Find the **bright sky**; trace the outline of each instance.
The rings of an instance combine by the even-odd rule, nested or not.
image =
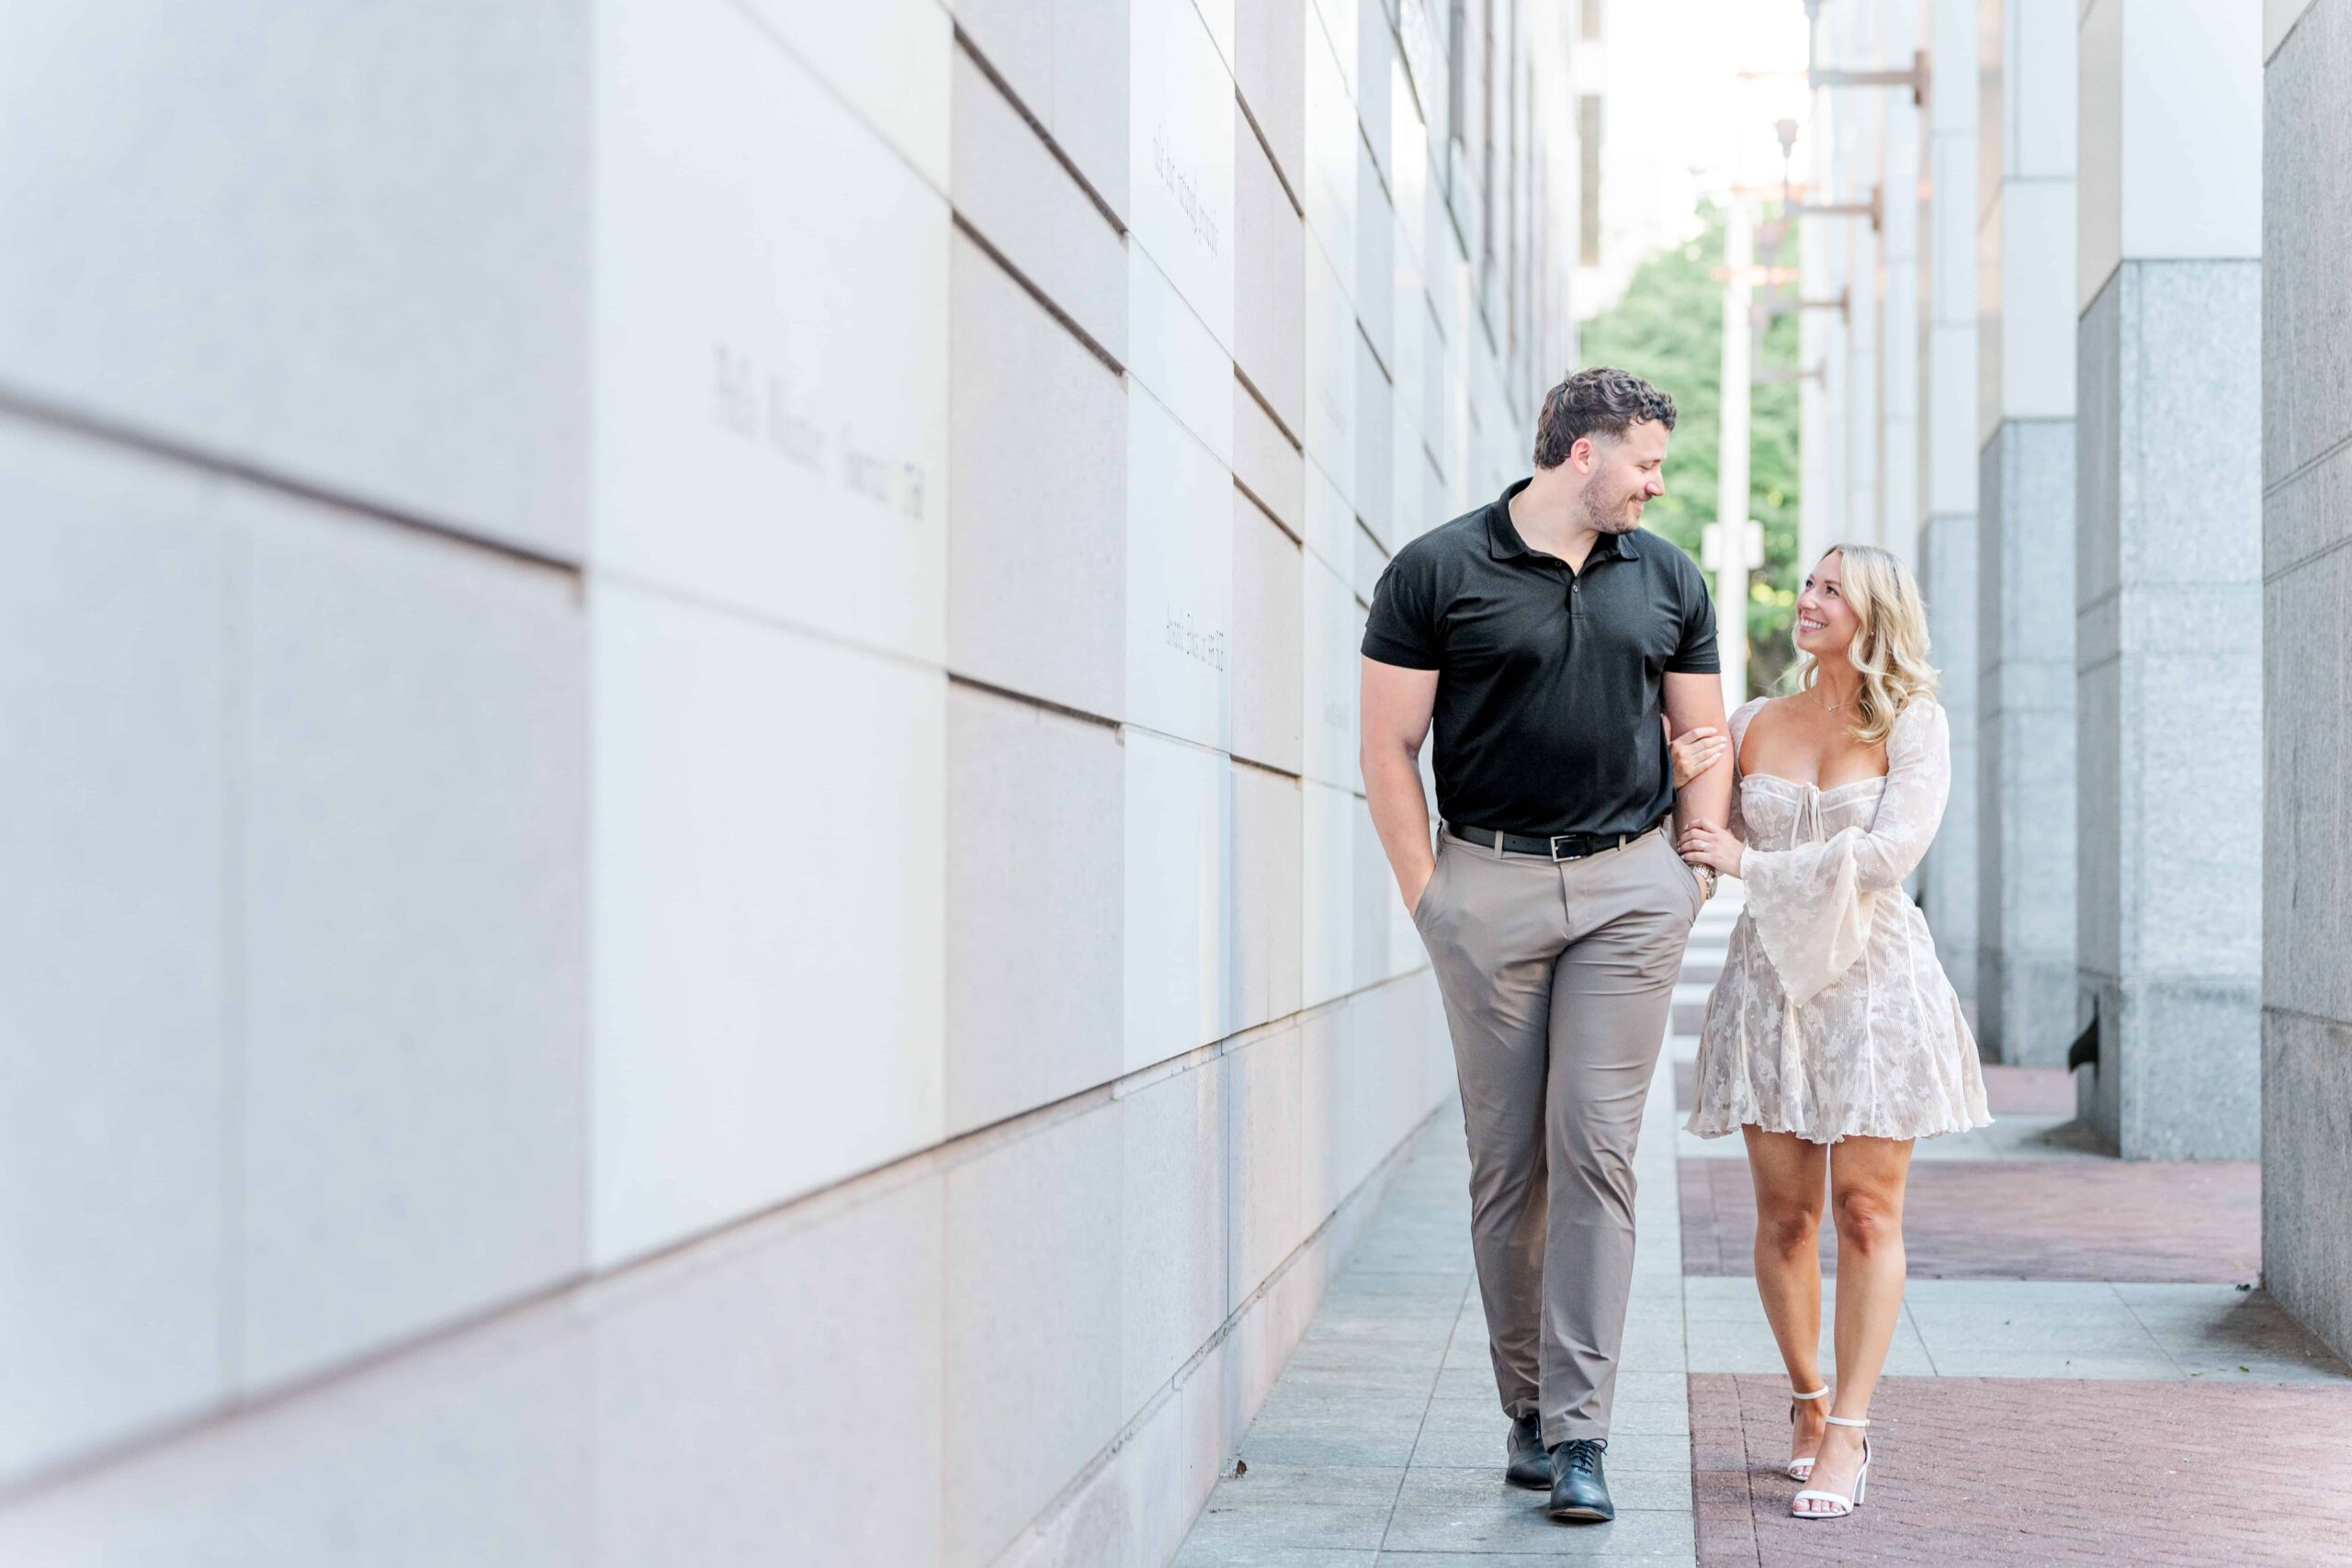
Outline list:
[[[1806,27],[1803,0],[1610,0],[1604,16],[1606,125],[1603,156],[1603,220],[1619,267],[1688,234],[1699,194],[1727,183],[1777,183],[1781,167],[1772,121],[1784,116],[1804,121]],[[1736,74],[1745,69],[1788,72],[1783,78],[1742,82]],[[1796,164],[1801,176],[1805,154],[1801,130]]]

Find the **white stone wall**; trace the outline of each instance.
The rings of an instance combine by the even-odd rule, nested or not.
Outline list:
[[[1522,473],[1536,398],[1571,362],[1575,191],[1569,8],[1465,6],[1460,70],[1430,0],[899,0],[849,6],[761,0],[510,4],[16,12],[0,23],[0,539],[8,907],[0,1073],[0,1561],[71,1563],[1160,1562],[1172,1553],[1405,1139],[1453,1087],[1442,1016],[1357,791],[1354,652],[1370,586],[1393,550]]]
[[[2352,698],[2352,507],[2346,504],[2352,416],[2341,375],[2352,308],[2352,280],[2340,262],[2339,232],[2352,207],[2340,150],[2352,141],[2352,107],[2341,91],[2341,73],[2352,53],[2352,7],[2341,0],[2273,6],[2265,84],[2263,343],[2263,795],[2261,1152],[2264,1164],[2262,1247],[2265,1286],[2341,1353],[2352,1348],[2352,1145],[2342,1135],[2352,1100],[2352,835],[2346,835],[2346,727]]]

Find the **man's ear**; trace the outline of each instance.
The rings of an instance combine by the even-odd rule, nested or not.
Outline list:
[[[1568,454],[1568,461],[1579,474],[1588,476],[1591,473],[1597,456],[1597,449],[1591,436],[1579,436],[1572,445]]]

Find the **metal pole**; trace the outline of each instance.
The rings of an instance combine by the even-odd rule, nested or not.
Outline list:
[[[1753,263],[1753,232],[1747,205],[1735,197],[1728,206],[1725,236],[1726,279],[1723,309],[1719,475],[1714,546],[1719,653],[1728,711],[1747,701],[1751,353],[1749,279]]]

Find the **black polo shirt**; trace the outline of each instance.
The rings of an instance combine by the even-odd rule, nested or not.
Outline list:
[[[1492,502],[1409,542],[1390,563],[1376,584],[1362,652],[1383,664],[1440,671],[1433,717],[1437,807],[1446,822],[1532,836],[1639,831],[1670,809],[1674,792],[1660,718],[1664,674],[1719,671],[1712,601],[1698,565],[1662,537],[1642,531],[1599,536],[1581,571],[1525,546],[1510,519],[1508,502],[1531,481],[1522,479]]]

